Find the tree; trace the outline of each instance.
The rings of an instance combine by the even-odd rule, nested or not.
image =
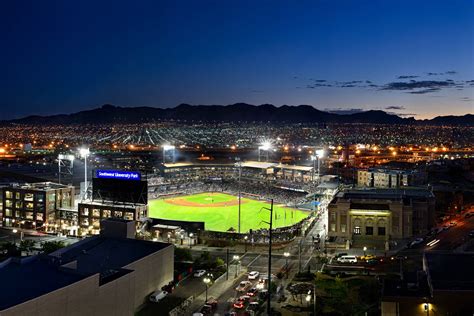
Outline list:
[[[62,241],[47,241],[42,244],[42,251],[47,254],[51,253],[64,247],[65,247],[65,243]]]
[[[2,252],[5,252],[7,257],[16,257],[21,255],[21,253],[16,244],[11,242],[7,242],[2,244],[1,247]]]
[[[191,261],[193,260],[190,250],[188,249],[183,248],[175,247],[174,257],[176,262]]]
[[[35,241],[26,239],[21,241],[19,247],[19,251],[25,252],[28,254],[34,249]]]

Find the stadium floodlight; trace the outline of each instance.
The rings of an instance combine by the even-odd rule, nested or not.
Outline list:
[[[162,146],[164,148],[162,149],[166,151],[168,150],[172,150],[176,148],[174,147],[176,146],[167,144]]]
[[[270,142],[268,141],[264,141],[258,148],[258,161],[260,161],[261,157],[261,152],[262,150],[266,152],[266,159],[268,162],[268,156],[269,150],[273,149],[272,148],[272,146]]]
[[[84,193],[83,198],[85,199],[86,197],[88,185],[87,178],[87,158],[90,153],[90,152],[89,148],[83,147],[79,149],[79,153],[82,158],[84,158],[84,173],[85,177],[84,186]]]
[[[177,148],[173,145],[168,144],[164,144],[163,146],[162,144],[163,154],[163,164],[167,163],[166,162],[166,152],[168,151],[172,151],[173,163],[175,159],[175,148]]]
[[[324,150],[322,149],[318,149],[320,150],[316,150],[316,152],[315,152],[317,157],[319,158],[323,158],[324,156]]]

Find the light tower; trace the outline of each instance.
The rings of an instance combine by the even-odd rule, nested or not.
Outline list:
[[[258,148],[258,161],[261,161],[261,151],[264,151],[266,154],[266,161],[268,161],[269,157],[269,152],[271,149],[271,143],[268,141],[264,141]]]
[[[176,161],[175,160],[175,146],[173,145],[166,144],[162,146],[163,154],[163,164],[167,163],[166,162],[166,153],[169,151],[173,151],[171,152],[172,158],[172,162]]]
[[[84,147],[79,149],[79,153],[82,159],[83,157],[84,159],[84,174],[85,178],[84,183],[84,192],[83,199],[86,199],[87,197],[88,184],[87,177],[87,159],[90,153],[90,152],[89,148],[86,148]]]

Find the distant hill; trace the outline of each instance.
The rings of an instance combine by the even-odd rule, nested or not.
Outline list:
[[[242,103],[237,103],[230,105],[196,105],[182,104],[173,108],[135,107],[121,107],[108,104],[96,109],[69,114],[65,114],[46,116],[29,116],[24,118],[0,122],[4,124],[54,125],[61,124],[87,124],[132,123],[140,123],[173,120],[189,122],[246,122],[301,123],[359,123],[382,124],[412,124],[435,125],[455,125],[474,126],[474,115],[470,114],[462,116],[443,116],[428,120],[416,120],[412,117],[404,118],[382,111],[374,110],[344,115],[321,111],[309,105],[290,106],[286,105],[279,107],[270,104],[254,105]]]

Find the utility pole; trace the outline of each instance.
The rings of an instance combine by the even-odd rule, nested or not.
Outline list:
[[[273,213],[273,199],[271,199],[271,204],[270,208],[263,208],[270,212],[270,221],[265,223],[269,224],[269,240],[268,261],[268,287],[267,306],[267,315],[271,316],[271,283],[272,285],[271,276],[271,265],[272,245],[272,233]]]
[[[229,248],[227,248],[226,255],[226,263],[227,265],[226,280],[230,279],[229,278]]]

